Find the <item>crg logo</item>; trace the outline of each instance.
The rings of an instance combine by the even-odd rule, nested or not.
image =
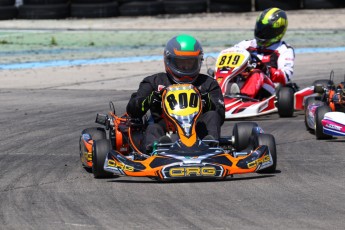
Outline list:
[[[115,167],[121,169],[125,171],[132,171],[133,173],[134,169],[132,166],[131,166],[123,164],[125,163],[115,161],[110,159],[109,159],[107,163],[107,166],[111,167]]]
[[[258,159],[247,164],[247,167],[250,168],[257,167],[261,164],[268,162],[271,160],[270,155],[265,155],[267,156],[263,156],[265,157],[261,159]]]
[[[171,168],[169,171],[169,175],[172,177],[197,176],[215,176],[216,172],[216,169],[213,167],[174,167],[176,168]]]

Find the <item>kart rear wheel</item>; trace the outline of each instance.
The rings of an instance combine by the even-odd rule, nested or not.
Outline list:
[[[292,88],[288,87],[281,87],[277,94],[277,103],[278,113],[280,117],[292,117],[294,112],[294,92]]]
[[[315,131],[316,139],[330,139],[333,137],[329,135],[323,133],[322,119],[324,118],[325,113],[330,112],[331,112],[331,110],[329,106],[325,105],[318,107],[315,112]]]
[[[332,80],[328,79],[321,79],[319,80],[315,80],[313,83],[314,88],[315,90],[315,86],[317,85],[321,85],[324,87],[322,88],[327,88],[335,84],[334,83]]]
[[[103,139],[99,139],[101,140],[94,141],[93,148],[92,163],[93,161],[92,167],[92,171],[94,175],[95,178],[109,178],[113,176],[113,174],[104,170],[104,163],[107,155],[110,151],[111,149],[111,145],[109,140]]]
[[[253,128],[259,127],[258,126],[258,124],[254,122],[240,122],[242,123],[237,123],[234,125],[233,132],[234,140],[235,138],[234,145],[236,151],[240,151],[245,149],[249,146],[250,142],[250,137],[251,137],[253,132]]]
[[[277,159],[276,144],[274,136],[270,134],[263,134],[263,133],[256,136],[256,147],[261,146],[259,145],[264,145],[268,146],[269,150],[273,160],[273,165],[267,168],[260,170],[259,173],[274,173],[276,170],[277,163]]]

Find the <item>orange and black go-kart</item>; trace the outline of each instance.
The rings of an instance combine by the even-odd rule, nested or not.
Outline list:
[[[325,79],[317,80],[313,83],[314,94],[306,98],[304,102],[305,114],[305,125],[307,130],[315,133],[316,139],[329,139],[333,136],[345,136],[345,123],[344,119],[345,107],[345,76],[343,81],[338,84],[334,84],[334,71],[331,71],[329,79]]]
[[[162,109],[170,131],[164,140],[153,144],[151,153],[143,152],[143,138],[147,124],[147,118],[141,120],[133,119],[126,114],[119,116],[115,115],[114,103],[110,103],[111,110],[108,115],[102,114],[97,114],[96,123],[104,125],[104,127],[90,128],[83,130],[80,139],[80,158],[84,167],[91,169],[96,179],[117,175],[139,177],[147,177],[159,180],[209,178],[224,178],[237,174],[260,172],[267,173],[275,172],[277,161],[275,138],[270,134],[263,133],[262,129],[254,122],[235,123],[232,136],[222,137],[218,140],[210,138],[199,139],[196,133],[196,122],[202,111],[202,101],[199,92],[193,85],[187,84],[171,85],[162,91]]]

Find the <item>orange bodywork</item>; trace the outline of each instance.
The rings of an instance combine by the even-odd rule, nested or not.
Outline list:
[[[236,157],[236,158],[226,153],[223,153],[216,156],[219,157],[225,157],[233,164],[229,165],[216,163],[210,166],[195,166],[191,165],[184,167],[176,166],[175,171],[175,177],[169,179],[176,179],[189,176],[188,174],[199,176],[210,176],[222,178],[235,174],[241,174],[252,173],[256,172],[260,164],[271,160],[270,154],[266,153],[259,158],[247,163],[247,168],[242,168],[238,167],[238,163],[246,158],[250,157],[251,154],[247,155],[248,156]],[[118,160],[125,157],[121,153],[117,152],[118,156],[112,155],[108,160],[107,165],[121,169],[122,173],[127,176],[138,177],[153,177],[161,179],[161,180],[166,179],[162,173],[163,169],[166,167],[174,167],[166,164],[157,167],[151,168],[151,163],[159,158],[163,161],[170,158],[166,156],[153,156],[144,160],[136,161],[132,161],[126,160],[127,164]],[[222,169],[222,173],[216,176],[211,172],[210,167],[212,170],[212,166],[216,166]],[[144,169],[140,170],[134,166],[136,163],[141,165]],[[206,169],[203,172],[203,168]]]
[[[121,117],[119,117],[112,112],[109,112],[109,116],[113,117],[114,125],[115,141],[114,145],[115,145],[117,151],[118,151],[125,155],[129,153],[129,143],[124,143],[123,138],[123,133],[119,130],[119,126],[128,122],[128,116],[129,115],[125,114]],[[94,141],[92,139],[88,140],[86,140],[82,138],[82,142],[84,147],[83,155],[81,160],[84,165],[85,166],[91,168],[92,166],[92,157],[93,145]],[[128,134],[130,138],[129,137],[131,146],[139,153],[137,154],[142,154],[136,146],[131,137],[130,132],[130,128],[128,128]]]
[[[82,154],[81,160],[84,165],[85,166],[91,168],[92,166],[92,152],[93,140],[84,140],[82,137],[82,142],[84,147],[84,151],[82,151],[83,155]]]

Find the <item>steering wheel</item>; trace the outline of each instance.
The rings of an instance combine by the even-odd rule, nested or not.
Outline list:
[[[256,66],[254,68],[262,70],[264,72],[268,71],[267,70],[267,67],[265,63],[263,63],[261,59],[255,54],[252,53],[250,54],[251,58],[251,64],[254,63],[256,63]]]

